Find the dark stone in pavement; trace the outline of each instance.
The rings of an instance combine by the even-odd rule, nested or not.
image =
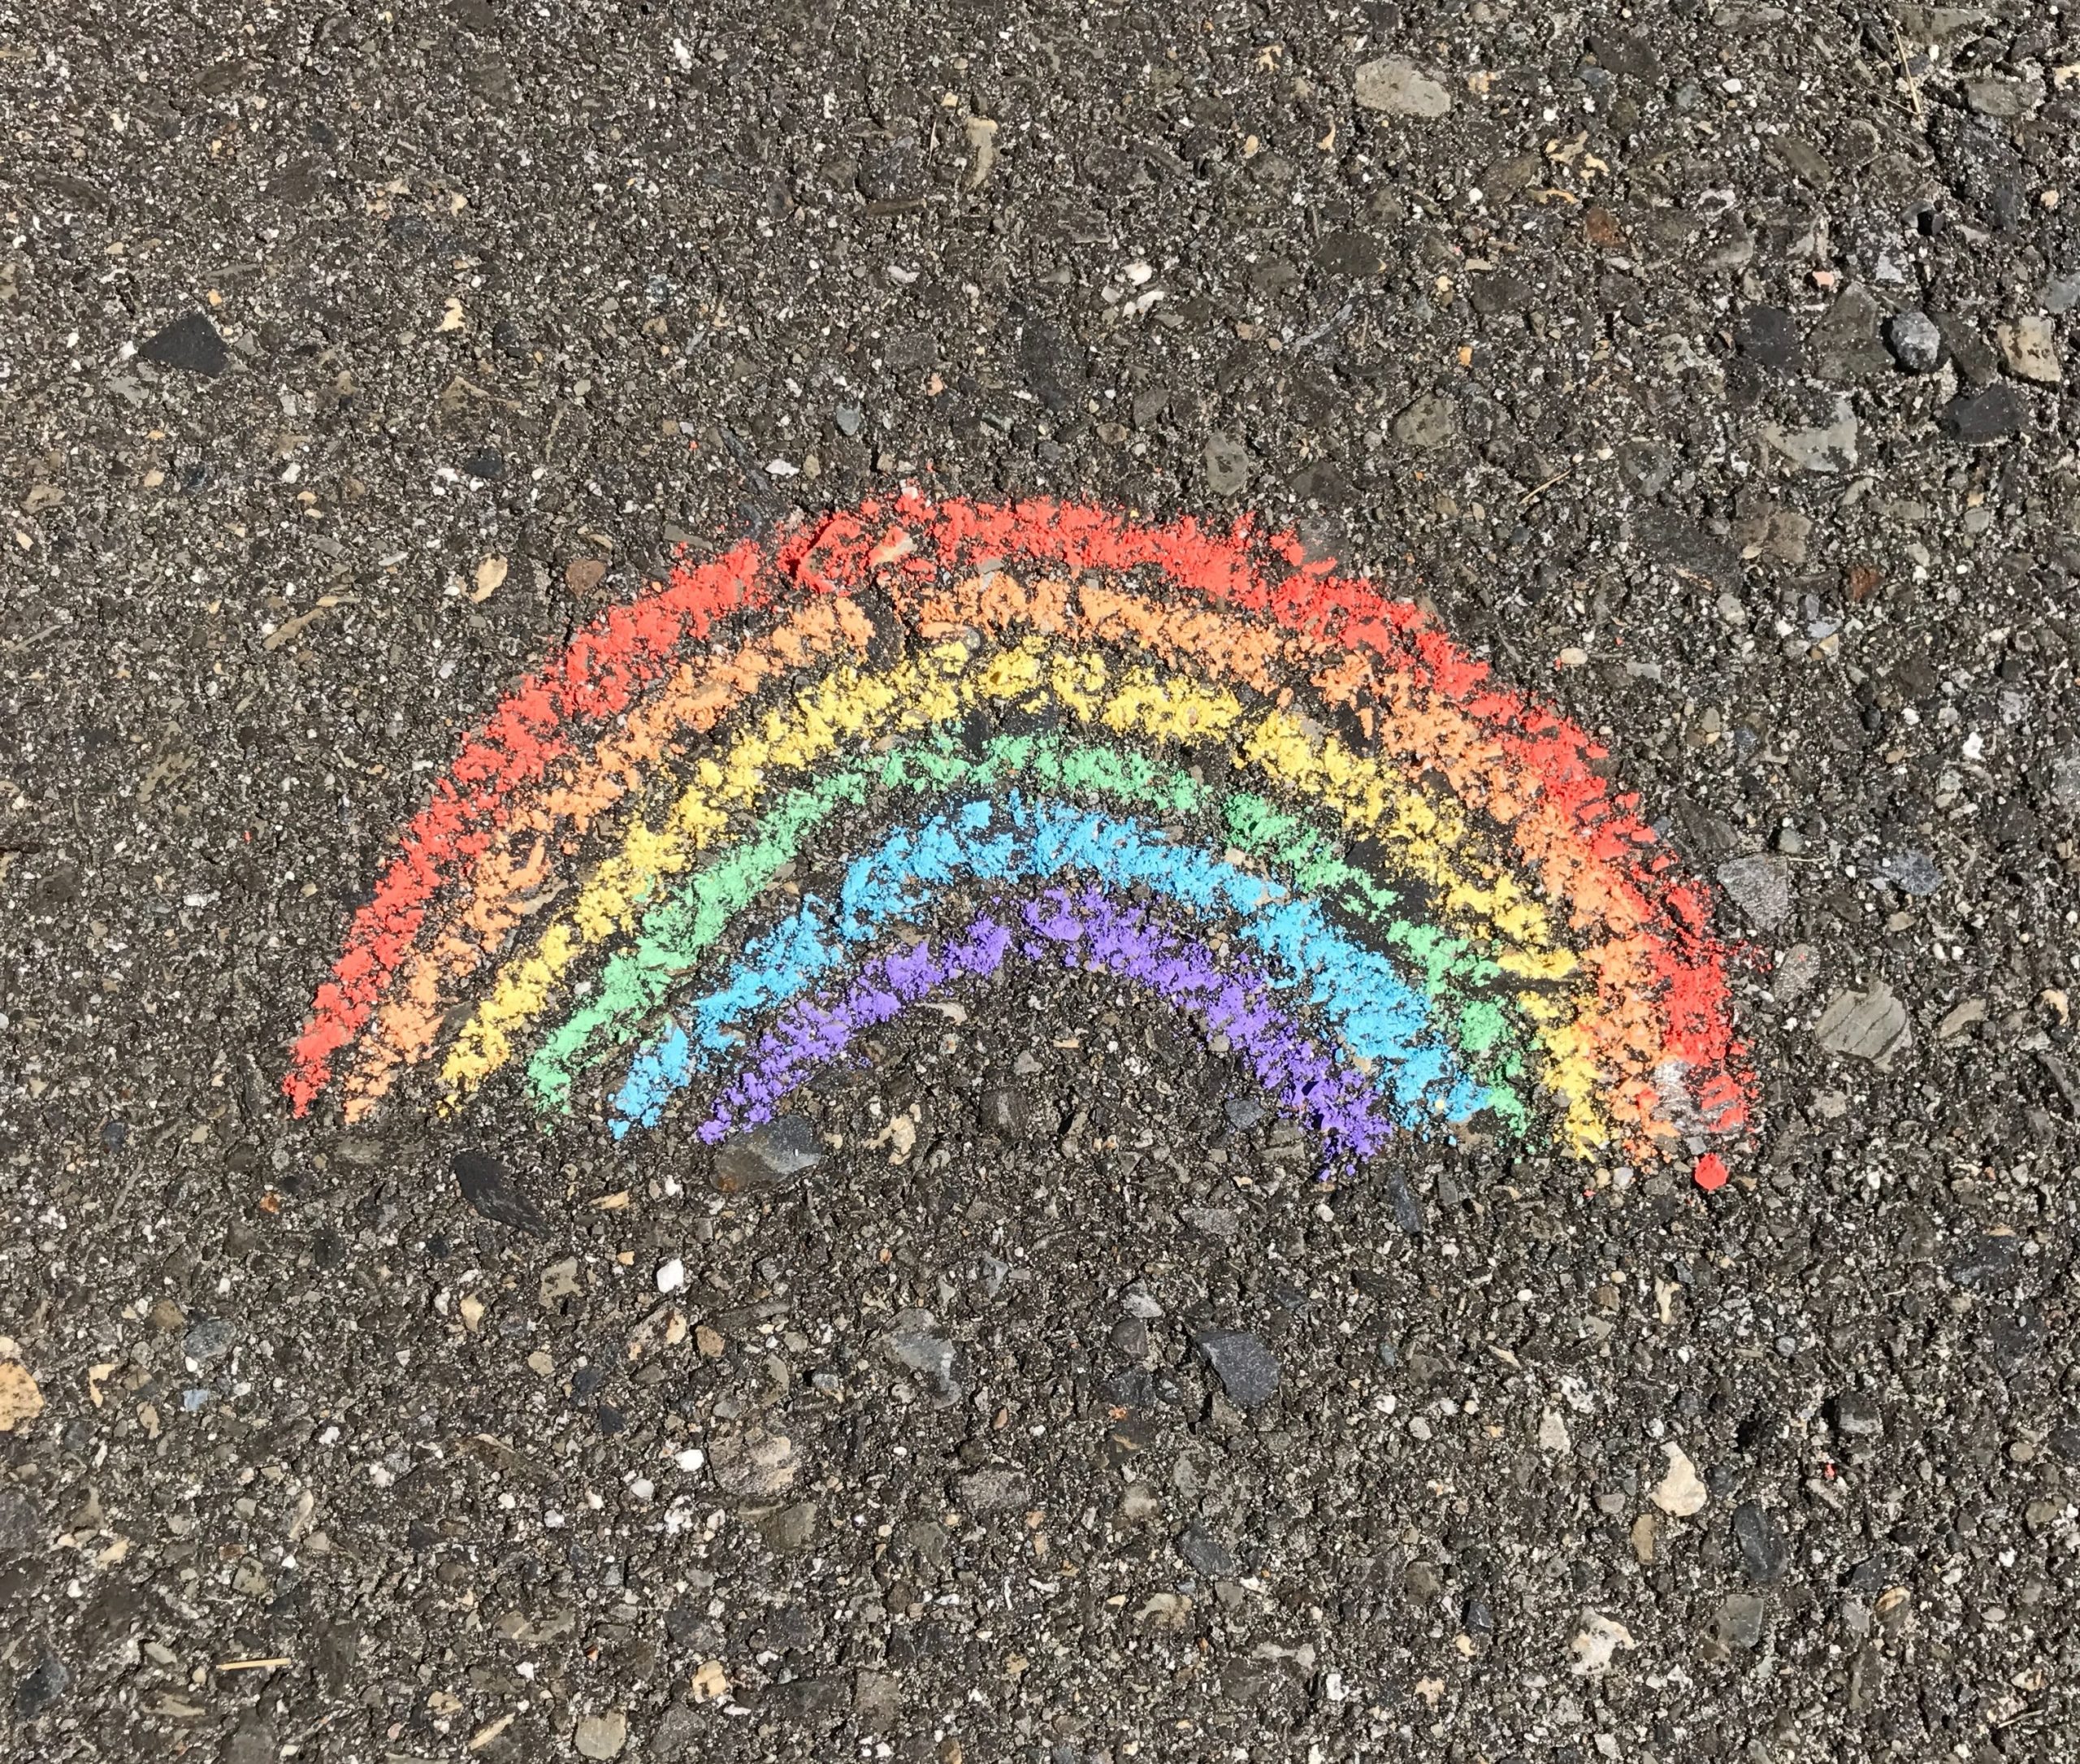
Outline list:
[[[826,1153],[812,1125],[800,1115],[783,1115],[723,1142],[714,1155],[715,1185],[726,1193],[782,1184],[821,1163]]]
[[[1981,1292],[2004,1291],[2013,1283],[2024,1240],[2012,1234],[1986,1233],[1978,1235],[1948,1266],[1949,1278],[1957,1285]]]
[[[1805,365],[1805,349],[1797,325],[1788,310],[1774,306],[1753,306],[1745,310],[1736,332],[1736,343],[1741,354],[1766,369],[1779,372],[1800,371]]]
[[[1722,1599],[1715,1624],[1716,1640],[1729,1649],[1750,1649],[1760,1645],[1767,1606],[1760,1595],[1734,1593]]]
[[[547,1223],[539,1209],[518,1185],[510,1172],[497,1159],[471,1150],[455,1153],[451,1164],[465,1202],[481,1217],[538,1237],[548,1235]]]
[[[1364,278],[1376,274],[1384,267],[1384,258],[1379,241],[1368,233],[1358,231],[1341,231],[1326,235],[1315,249],[1316,262],[1330,275],[1346,278]]]
[[[1813,329],[1809,340],[1816,373],[1822,379],[1839,385],[1855,384],[1890,371],[1892,358],[1879,337],[1880,312],[1874,297],[1861,284],[1852,284],[1841,293]]]
[[[1974,394],[1959,394],[1939,410],[1936,419],[1945,432],[1958,441],[1969,444],[1983,444],[2020,434],[2029,423],[2028,399],[2013,386],[1996,384]]]
[[[1025,1138],[1029,1131],[1034,1111],[1027,1095],[1017,1086],[1000,1086],[984,1093],[978,1112],[984,1129],[1002,1138],[1015,1142]]]
[[[1867,1394],[1856,1391],[1844,1391],[1838,1394],[1833,1402],[1834,1425],[1837,1432],[1851,1438],[1872,1438],[1883,1436],[1883,1414],[1877,1402]]]
[[[71,1671],[54,1654],[45,1653],[18,1681],[15,1698],[15,1710],[24,1721],[34,1719],[65,1696],[72,1684]]]
[[[1744,1572],[1751,1581],[1762,1584],[1780,1578],[1787,1566],[1788,1545],[1782,1527],[1774,1517],[1753,1500],[1741,1502],[1732,1512],[1731,1530]]]
[[[1278,1388],[1281,1375],[1280,1363],[1270,1349],[1254,1335],[1242,1332],[1211,1331],[1196,1336],[1194,1344],[1218,1377],[1228,1398],[1243,1410],[1254,1408],[1270,1398]]]
[[[2025,1369],[2043,1350],[2047,1336],[2044,1323],[2032,1310],[2003,1308],[1994,1311],[1988,1323],[1987,1333],[1996,1364],[2004,1375],[2012,1376]]]
[[[206,377],[214,377],[223,372],[230,358],[224,340],[209,317],[198,310],[183,315],[148,339],[138,349],[139,358],[154,364]]]
[[[272,1725],[256,1710],[241,1717],[227,1741],[223,1755],[223,1764],[275,1764],[280,1754]]]
[[[238,1333],[236,1325],[227,1320],[206,1318],[196,1320],[186,1332],[183,1340],[183,1356],[199,1367],[207,1367],[228,1354],[236,1344]]]
[[[1523,281],[1506,273],[1495,273],[1471,278],[1467,287],[1467,298],[1476,312],[1484,317],[1522,310],[1530,304],[1531,291]]]
[[[1196,1523],[1185,1530],[1174,1541],[1178,1555],[1194,1570],[1212,1580],[1231,1580],[1236,1578],[1240,1567],[1236,1555]]]
[[[1947,347],[1960,373],[1974,389],[1991,385],[1998,377],[1999,358],[1991,344],[1976,326],[1953,312],[1938,310],[1930,314],[1944,345]]]
[[[20,1489],[0,1486],[0,1554],[23,1554],[40,1549],[44,1540],[42,1522],[35,1502]]]

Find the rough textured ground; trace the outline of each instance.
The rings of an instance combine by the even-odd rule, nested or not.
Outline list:
[[[2077,858],[2080,32],[2057,7],[1458,4],[1339,7],[527,7],[17,8],[0,34],[0,1715],[12,1754],[46,1759],[1025,1758],[2045,1758],[2077,1757],[2073,970]],[[1588,724],[1756,949],[1741,1008],[1766,1083],[1763,1142],[1723,1192],[1444,1142],[1402,1156],[1424,1229],[1398,1224],[1387,1182],[1319,1190],[1310,1146],[1189,1031],[1095,983],[1053,982],[886,1042],[812,1112],[847,1145],[797,1184],[725,1198],[701,1151],[476,1120],[541,1212],[539,1235],[473,1211],[449,1173],[455,1137],[402,1103],[370,1130],[288,1119],[275,1093],[287,1042],[392,829],[502,686],[669,555],[904,480],[973,495],[1074,491],[1157,515],[1257,509],[1403,590]],[[1246,1415],[1189,1342],[1208,1323],[1255,1335],[1280,1363],[1278,1393]],[[629,1353],[668,1256],[684,1259],[698,1333]],[[908,1110],[910,1150],[865,1146]]]

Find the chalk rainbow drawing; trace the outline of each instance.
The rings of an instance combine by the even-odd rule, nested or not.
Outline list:
[[[684,1115],[708,1142],[762,1120],[875,1025],[1016,964],[1055,964],[1117,977],[1190,1014],[1320,1136],[1332,1165],[1372,1156],[1393,1133],[1478,1117],[1578,1155],[1690,1159],[1709,1188],[1749,1126],[1755,1082],[1731,1022],[1727,949],[1713,934],[1711,899],[1606,778],[1610,755],[1580,727],[1495,679],[1423,611],[1246,520],[1226,534],[1055,501],[998,506],[905,492],[690,561],[594,622],[496,709],[405,829],[295,1041],[284,1088],[299,1114],[336,1090],[349,1120],[366,1116],[415,1066],[438,1071],[440,1107],[452,1110],[506,1068],[550,1115],[601,1102],[618,1135]]]

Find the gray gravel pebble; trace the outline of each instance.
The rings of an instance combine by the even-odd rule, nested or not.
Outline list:
[[[1751,1581],[1766,1584],[1781,1578],[1788,1564],[1787,1541],[1781,1525],[1769,1512],[1751,1500],[1738,1505],[1731,1515],[1731,1528],[1744,1571]]]
[[[42,1522],[34,1502],[20,1489],[0,1487],[0,1554],[21,1554],[40,1549],[44,1542]]]
[[[205,1319],[196,1321],[187,1331],[183,1339],[183,1350],[185,1359],[198,1367],[206,1367],[225,1358],[237,1344],[240,1334],[236,1325],[227,1319]]]
[[[1194,1570],[1212,1580],[1232,1579],[1240,1571],[1237,1556],[1201,1527],[1195,1525],[1188,1528],[1176,1538],[1175,1546],[1181,1558]]]
[[[1887,323],[1886,337],[1900,365],[1911,373],[1921,374],[1933,371],[1940,360],[1943,345],[1939,331],[1925,313],[1915,310],[1896,314]]]
[[[1878,873],[1909,897],[1922,898],[1935,895],[1944,886],[1944,873],[1928,853],[1916,848],[1886,856],[1878,865]]]
[[[1433,120],[1446,115],[1451,108],[1451,96],[1442,82],[1408,60],[1398,57],[1387,57],[1361,64],[1356,71],[1352,87],[1358,103],[1364,108],[1391,115]]]
[[[919,1376],[933,1401],[942,1406],[959,1402],[964,1393],[955,1374],[957,1349],[953,1343],[932,1333],[936,1320],[930,1311],[914,1310],[904,1311],[891,1321],[882,1349],[890,1359]]]
[[[63,1662],[54,1655],[46,1654],[37,1659],[17,1681],[13,1700],[15,1712],[23,1720],[33,1720],[64,1697],[72,1686],[72,1674]]]
[[[1815,1038],[1825,1051],[1866,1060],[1882,1060],[1908,1044],[1911,1038],[1911,1021],[1904,1003],[1882,982],[1864,993],[1844,990],[1830,1000],[1814,1028]]]
[[[784,1115],[724,1142],[716,1151],[714,1164],[717,1182],[726,1190],[782,1183],[816,1167],[826,1155],[812,1126],[799,1115]]]
[[[1276,1354],[1256,1336],[1242,1332],[1211,1331],[1194,1336],[1194,1344],[1217,1376],[1228,1398],[1243,1409],[1252,1409],[1269,1400],[1279,1386],[1282,1370]]]
[[[1731,860],[1718,867],[1718,880],[1751,920],[1763,929],[1771,929],[1785,921],[1792,908],[1789,869],[1783,859],[1766,854]]]
[[[1722,1600],[1715,1621],[1715,1638],[1724,1647],[1751,1649],[1761,1645],[1767,1607],[1762,1596],[1747,1593],[1730,1593]]]
[[[1250,463],[1247,450],[1233,436],[1216,431],[1208,436],[1204,449],[1205,479],[1209,495],[1222,499],[1241,493],[1247,486],[1250,474]]]

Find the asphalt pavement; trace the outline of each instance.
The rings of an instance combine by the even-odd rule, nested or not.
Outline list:
[[[2080,1758],[2080,1367],[2073,1341],[2080,621],[2080,27],[2053,5],[1606,5],[566,6],[17,9],[0,50],[0,1732],[37,1760],[1333,1760]],[[701,1137],[698,1107],[618,1135],[609,1090],[547,1113],[512,1073],[444,1106],[440,1064],[478,1021],[444,993],[420,1010],[422,1059],[353,1119],[336,1084],[295,1113],[292,1043],[436,787],[507,693],[656,583],[908,494],[913,507],[1086,505],[1135,529],[1278,533],[1293,567],[1370,581],[1597,744],[1591,772],[1699,893],[1748,1105],[1721,1133],[1680,1110],[1668,1157],[1613,1137],[1577,1155],[1549,1092],[1355,1154],[1218,1019],[1090,959],[948,984],[858,1038],[756,1134]],[[622,830],[792,702],[747,696],[584,822],[551,824],[494,956],[531,947]],[[1242,863],[1201,799],[1219,765],[1165,735],[1166,839]],[[816,847],[760,882],[764,928],[835,886]],[[1362,1072],[1342,1000],[1320,991],[1290,1032]],[[945,752],[978,764],[1057,725],[982,719]],[[929,955],[983,910],[956,889],[908,934]],[[842,826],[852,841],[895,826],[887,772]],[[1464,838],[1500,851],[1519,824],[1488,795]],[[740,620],[685,639],[689,664],[757,634]],[[1563,942],[1587,908],[1531,885]],[[1446,750],[1409,787],[1466,794]]]

